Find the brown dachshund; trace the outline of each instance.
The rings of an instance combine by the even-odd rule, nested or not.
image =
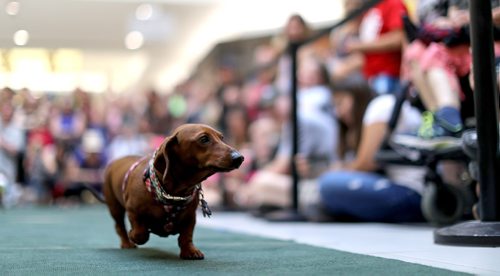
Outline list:
[[[206,125],[196,124],[186,124],[177,128],[172,135],[166,138],[152,156],[141,157],[131,156],[122,158],[112,162],[106,169],[103,190],[105,201],[114,220],[116,230],[121,240],[121,248],[134,248],[147,242],[149,238],[150,232],[162,237],[179,234],[178,243],[180,250],[180,257],[184,259],[203,259],[204,255],[193,243],[193,232],[196,220],[196,209],[201,201],[204,215],[210,213],[202,194],[200,183],[207,178],[217,172],[227,172],[238,168],[245,159],[240,153],[222,141],[223,137],[221,133]],[[124,220],[126,212],[131,225],[131,230],[127,233]]]

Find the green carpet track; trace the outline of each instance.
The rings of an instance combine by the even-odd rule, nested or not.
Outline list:
[[[105,207],[93,207],[57,208],[27,208],[0,210],[0,275],[446,275],[459,273],[399,261],[349,253],[299,244],[289,241],[282,241],[207,229],[199,227],[195,229],[195,243],[205,254],[205,260],[197,261],[180,260],[176,237],[162,238],[153,235],[147,244],[136,250],[119,250],[119,242],[110,216]]]

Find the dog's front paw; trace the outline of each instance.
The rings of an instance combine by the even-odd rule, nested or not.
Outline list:
[[[183,259],[190,260],[200,260],[204,259],[204,255],[200,250],[193,246],[190,247],[186,249],[181,249],[180,257]]]
[[[121,244],[121,248],[124,249],[133,249],[138,248],[136,247],[138,246],[133,243],[129,241],[130,242],[122,242]]]
[[[141,245],[145,244],[149,239],[150,234],[149,233],[148,231],[141,228],[136,228],[138,229],[131,229],[129,232],[129,238],[132,242],[136,244]]]

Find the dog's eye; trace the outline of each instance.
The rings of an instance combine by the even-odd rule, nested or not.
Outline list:
[[[203,144],[206,144],[210,142],[210,138],[208,136],[204,135],[205,136],[201,136],[199,139],[199,142]]]

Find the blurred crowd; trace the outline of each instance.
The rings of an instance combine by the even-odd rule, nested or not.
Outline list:
[[[317,206],[315,216],[321,208],[328,215],[366,221],[423,221],[420,206],[425,168],[380,165],[375,161],[375,154],[384,140],[392,110],[403,80],[411,81],[414,93],[421,93],[423,107],[418,108],[407,103],[403,105],[396,131],[400,133],[415,133],[415,138],[431,140],[437,136],[457,137],[463,127],[460,105],[464,98],[459,81],[469,76],[471,64],[468,40],[447,42],[444,31],[463,30],[468,26],[467,1],[449,0],[420,0],[417,5],[407,5],[401,0],[384,0],[364,14],[333,30],[329,36],[302,46],[298,54],[298,98],[299,154],[292,157],[292,139],[290,118],[291,60],[287,46],[291,42],[303,42],[315,33],[300,15],[292,15],[275,39],[254,49],[252,75],[241,76],[236,64],[223,63],[217,68],[215,85],[192,77],[167,94],[152,90],[129,95],[111,94],[96,94],[80,90],[67,94],[33,93],[26,89],[15,91],[4,87],[0,93],[1,112],[0,133],[0,185],[4,187],[4,204],[70,204],[94,201],[84,186],[101,187],[103,170],[110,161],[126,155],[142,155],[152,152],[175,127],[184,123],[204,123],[223,131],[226,142],[241,151],[246,159],[241,168],[230,173],[214,175],[204,183],[205,195],[210,204],[252,211],[261,214],[290,205],[291,167],[292,158],[301,177],[300,205]],[[435,120],[445,124],[431,124],[425,135],[420,135],[424,126],[422,110],[430,111]],[[363,4],[363,0],[345,0],[347,14]],[[492,0],[495,23],[497,2]]]

